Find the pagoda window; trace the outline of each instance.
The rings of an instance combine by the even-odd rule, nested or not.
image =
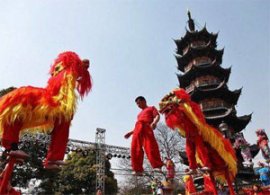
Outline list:
[[[206,46],[207,44],[205,41],[201,40],[196,40],[198,41],[194,41],[191,43],[191,47],[196,48],[201,48]]]
[[[211,99],[206,99],[201,101],[200,104],[200,106],[203,111],[214,110],[223,109],[221,110],[227,109],[231,107],[232,106],[223,100],[218,98],[209,98]]]
[[[193,64],[198,65],[196,66],[201,66],[211,64],[212,61],[209,57],[205,56],[200,56],[202,57],[198,57],[193,60]]]
[[[198,57],[190,61],[187,65],[187,66],[184,67],[184,71],[186,72],[190,70],[193,65],[193,64],[197,66],[201,66],[208,65],[212,63],[212,61],[209,57],[205,56],[200,56],[202,57]]]
[[[218,86],[221,82],[221,80],[217,77],[210,75],[204,75],[206,76],[202,76],[197,78],[196,79],[194,83],[196,87],[205,88],[210,88]]]

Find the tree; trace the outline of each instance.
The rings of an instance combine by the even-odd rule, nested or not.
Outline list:
[[[165,163],[165,157],[172,159],[176,166],[177,171],[181,165],[181,159],[179,155],[180,151],[184,150],[185,140],[178,133],[178,132],[173,130],[169,128],[163,123],[159,123],[157,127],[154,131],[156,140],[157,140],[162,159]],[[144,177],[139,177],[139,180],[136,180],[136,177],[131,175],[131,171],[130,160],[122,159],[119,165],[119,170],[125,170],[126,175],[124,183],[121,187],[121,194],[135,194],[139,192],[137,191],[150,193],[151,189],[150,188],[151,182],[154,177],[160,180],[164,180],[164,175],[159,174],[153,172],[151,167],[145,157],[144,163],[144,167],[145,173]],[[163,167],[163,171],[167,171],[164,169]]]
[[[155,130],[154,129],[156,139],[158,143],[160,152],[161,154],[162,160],[165,160],[165,157],[167,157],[173,160],[175,164],[179,164],[181,161],[179,154],[179,152],[184,150],[185,142],[184,138],[179,135],[178,131],[170,129],[169,127],[162,123],[159,123],[159,124]]]
[[[64,166],[54,183],[55,192],[60,192],[66,194],[90,194],[95,192],[95,176],[96,172],[95,159],[95,154],[96,153],[92,152],[88,154],[90,155],[84,156],[80,153],[72,152],[72,153],[68,155],[66,162],[68,163],[68,166]]]
[[[70,155],[69,153],[66,161],[68,165],[64,167],[61,171],[57,176],[53,185],[54,192],[57,192],[67,194],[94,194],[96,190],[95,185],[96,187],[96,166],[97,168],[96,161],[96,154],[93,150],[86,155],[80,151],[79,153],[73,152]],[[117,186],[117,181],[114,177],[114,174],[110,170],[111,166],[108,160],[105,163],[105,176],[106,174],[105,183],[105,194],[116,194],[118,189]],[[49,179],[42,184],[46,184],[51,181]]]
[[[17,166],[14,168],[12,180],[12,186],[27,188],[28,186],[29,181],[32,179],[42,180],[48,177],[48,171],[44,170],[43,167],[42,160],[45,158],[47,150],[46,145],[44,141],[49,139],[51,138],[47,135],[42,135],[42,139],[39,134],[36,136],[29,136],[25,139],[23,138],[19,145],[20,149],[24,151],[30,156],[29,158],[25,160],[25,163],[21,166]],[[40,137],[39,139],[37,138]]]

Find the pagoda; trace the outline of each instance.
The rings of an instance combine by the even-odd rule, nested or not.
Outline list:
[[[250,121],[252,114],[241,116],[237,116],[236,106],[241,93],[242,89],[230,90],[227,85],[231,71],[231,67],[225,68],[221,67],[224,49],[217,49],[217,33],[209,33],[205,25],[201,30],[196,30],[193,18],[188,10],[188,25],[189,29],[186,28],[186,34],[179,39],[174,40],[177,47],[175,56],[178,64],[177,68],[181,73],[177,74],[180,88],[184,88],[190,95],[192,100],[199,104],[205,116],[206,122],[222,132],[224,136],[234,143],[235,136],[243,131]],[[242,165],[243,160],[240,151],[236,150],[238,159],[239,173],[238,171],[239,180],[249,180],[251,175],[254,175],[252,168],[248,169]],[[253,157],[258,154],[259,150],[255,144],[250,146],[251,152]],[[184,152],[179,154],[185,163],[187,163]]]

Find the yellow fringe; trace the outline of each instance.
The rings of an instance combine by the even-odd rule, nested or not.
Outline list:
[[[200,121],[198,117],[196,116],[191,107],[191,106],[186,103],[183,103],[184,112],[188,117],[194,124],[197,128],[205,141],[211,145],[211,147],[215,149],[219,154],[223,160],[224,160],[228,167],[229,172],[234,178],[237,172],[237,163],[235,158],[233,154],[232,154],[226,150],[224,145],[225,143],[214,133],[215,129],[208,125]]]
[[[67,74],[64,76],[65,80],[62,85],[59,92],[56,96],[52,97],[53,101],[60,105],[56,107],[53,107],[46,102],[48,102],[44,97],[40,97],[41,106],[40,104],[34,108],[30,105],[26,105],[19,104],[13,107],[11,106],[6,108],[0,115],[0,136],[1,138],[4,130],[4,124],[13,124],[17,120],[23,121],[23,126],[21,130],[21,134],[25,131],[30,132],[43,132],[48,133],[53,129],[55,119],[67,121],[71,120],[76,110],[77,104],[77,96],[74,91],[76,82],[71,74]]]

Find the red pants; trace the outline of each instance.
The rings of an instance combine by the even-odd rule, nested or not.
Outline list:
[[[204,174],[203,179],[204,177],[204,192],[209,194],[216,195],[218,194],[215,186],[215,180],[212,176]]]
[[[131,161],[132,169],[137,172],[143,172],[143,166],[144,152],[145,150],[145,152],[150,163],[153,168],[160,168],[163,166],[163,162],[161,160],[158,145],[154,136],[153,130],[151,129],[150,125],[141,122],[137,122],[134,129],[133,134],[131,146]],[[144,151],[143,150],[144,147]]]
[[[48,161],[63,160],[65,153],[69,135],[69,129],[70,123],[71,121],[59,123],[56,119],[54,126],[54,128],[51,135],[51,141],[47,154],[46,161]],[[19,140],[19,135],[22,125],[22,123],[18,121],[15,121],[14,124],[4,126],[4,130],[2,138],[2,146],[6,148],[7,149],[11,149],[12,144],[18,144]]]
[[[196,193],[196,190],[192,176],[185,176],[189,178],[185,181],[185,191],[187,195],[191,194]]]

